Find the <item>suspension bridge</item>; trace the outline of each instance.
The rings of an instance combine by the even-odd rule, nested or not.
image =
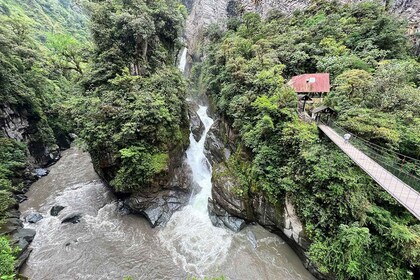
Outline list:
[[[418,177],[420,173],[420,160],[404,155],[371,142],[348,131],[332,121],[324,122],[318,119],[317,125],[322,132],[346,154],[351,158],[353,162],[357,165],[403,206],[415,216],[420,221],[420,178]],[[313,122],[312,118],[304,111],[298,110],[300,118],[307,122]],[[350,142],[346,143],[344,140],[344,134],[349,134],[352,136]]]

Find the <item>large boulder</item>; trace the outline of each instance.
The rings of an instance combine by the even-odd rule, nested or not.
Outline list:
[[[14,266],[18,269],[23,265],[29,256],[31,251],[29,248],[29,246],[36,234],[35,230],[31,229],[24,228],[20,228],[12,235],[11,239],[11,243],[14,245],[19,247],[19,252],[17,256],[17,260]]]
[[[43,217],[41,214],[34,212],[36,213],[31,213],[26,216],[25,221],[29,223],[36,223],[44,218]]]
[[[225,227],[235,232],[239,232],[241,230],[246,226],[246,222],[242,219],[234,216],[230,214],[224,209],[214,201],[210,198],[209,199],[208,204],[208,208],[210,219],[215,227]]]
[[[191,131],[195,140],[198,142],[201,138],[202,137],[205,130],[205,127],[198,114],[197,115],[198,106],[193,105],[195,104],[190,104],[189,107],[188,113],[189,115],[191,127]]]
[[[179,190],[178,191],[172,190],[167,190],[167,191],[155,193],[144,193],[133,196],[125,200],[124,203],[130,210],[131,213],[139,214],[147,218],[153,228],[161,225],[165,225],[174,212],[178,210],[188,203],[189,197],[189,193],[185,191]]]
[[[53,206],[50,211],[50,215],[53,216],[58,216],[58,215],[65,207],[58,205],[54,206]]]
[[[81,217],[82,217],[81,214],[72,214],[68,216],[63,219],[61,223],[63,224],[68,223],[70,223],[75,224],[80,223]]]
[[[180,209],[189,202],[190,195],[193,188],[192,177],[192,172],[190,166],[185,162],[185,158],[181,158],[182,162],[180,166],[172,170],[172,174],[170,174],[170,179],[168,182],[166,179],[158,180],[150,187],[143,190],[125,199],[121,208],[128,209],[132,213],[141,215],[147,218],[153,228],[167,223],[174,212]]]

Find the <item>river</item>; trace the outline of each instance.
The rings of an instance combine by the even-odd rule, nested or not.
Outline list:
[[[192,167],[193,180],[202,188],[181,211],[175,213],[165,227],[152,229],[143,217],[119,213],[117,200],[94,171],[89,154],[76,147],[64,151],[59,162],[49,168],[50,173],[32,185],[27,195],[28,199],[19,206],[23,217],[32,212],[40,212],[45,218],[35,224],[25,224],[26,227],[35,229],[37,233],[31,245],[33,251],[21,272],[32,280],[99,279],[122,279],[126,276],[130,276],[134,279],[188,279],[193,276],[200,277],[208,276],[213,277],[223,276],[227,279],[314,279],[304,267],[298,257],[282,239],[259,226],[249,226],[237,234],[222,228],[217,228],[212,225],[208,216],[207,207],[208,197],[211,197],[211,167],[204,154],[204,141],[213,121],[207,114],[207,107],[201,106],[197,112],[205,126],[205,132],[198,142],[190,135],[191,144],[187,151],[187,162]],[[82,215],[78,224],[61,224],[62,219],[74,214]],[[66,207],[55,217],[50,215],[50,210],[55,204]],[[185,56],[183,62],[179,69],[185,68]],[[250,240],[250,236],[255,236],[257,240]]]

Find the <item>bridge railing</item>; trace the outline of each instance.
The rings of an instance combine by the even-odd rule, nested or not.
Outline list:
[[[331,121],[328,124],[336,133],[343,137],[345,133],[351,134],[350,143],[362,152],[395,176],[418,192],[420,192],[420,161],[416,159],[395,152],[370,142],[348,131]]]

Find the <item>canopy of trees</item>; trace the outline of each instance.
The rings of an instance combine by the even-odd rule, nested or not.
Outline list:
[[[28,158],[33,151],[30,145],[38,145],[58,149],[57,142],[66,137],[70,130],[68,121],[64,121],[63,101],[75,91],[76,81],[81,78],[81,74],[85,66],[81,44],[87,41],[87,34],[86,15],[82,12],[80,7],[69,1],[47,1],[43,0],[25,1],[18,1],[0,0],[0,110],[12,111],[16,115],[27,120],[29,124],[22,142],[9,138],[0,131],[0,226],[4,223],[10,209],[16,207],[16,202],[11,193],[23,189],[24,171],[28,164]],[[16,250],[9,248],[7,237],[0,237],[0,278],[13,279],[14,263],[14,259],[12,255]]]
[[[185,7],[174,0],[148,1],[137,0],[114,0],[110,1],[90,1],[89,6],[91,17],[91,27],[94,43],[93,55],[90,67],[82,82],[85,91],[73,101],[73,115],[76,120],[78,129],[86,141],[96,167],[118,192],[132,193],[149,186],[156,175],[167,169],[171,154],[184,149],[188,141],[188,123],[185,104],[185,83],[179,71],[175,66],[175,57],[181,46],[179,40],[185,18]]]

